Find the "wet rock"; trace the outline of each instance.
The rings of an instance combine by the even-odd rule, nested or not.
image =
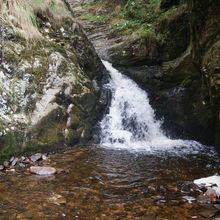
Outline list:
[[[49,203],[52,203],[57,205],[61,205],[66,203],[66,199],[62,196],[57,194],[52,194],[54,195],[49,198]]]
[[[14,173],[15,171],[15,169],[13,168],[11,169],[7,169],[6,172],[10,173]]]
[[[9,162],[8,161],[4,161],[3,165],[5,166],[3,167],[7,167],[5,168],[9,167]]]
[[[12,162],[11,161],[11,166],[14,167],[17,163],[18,162],[18,158],[14,158]]]
[[[214,207],[219,210],[220,210],[220,204],[215,204]]]
[[[205,210],[201,212],[200,211],[200,215],[203,217],[208,218],[214,217],[218,211],[216,210]]]
[[[15,158],[16,157],[11,157],[9,161],[11,164]]]
[[[148,186],[148,191],[151,192],[155,192],[156,190],[157,189],[153,186]]]
[[[208,189],[205,194],[206,195],[207,195],[212,203],[216,202],[218,196],[217,195],[216,191],[212,188],[208,188]]]
[[[216,201],[220,194],[220,176],[216,175],[212,176],[211,176],[204,178],[194,180],[194,183],[200,187],[202,188],[206,188],[206,190],[205,195],[208,196],[211,201],[214,202]]]
[[[55,168],[51,167],[45,167],[35,166],[31,166],[30,168],[30,172],[34,174],[41,175],[52,175],[56,173],[57,172]]]
[[[42,160],[47,160],[49,158],[45,155],[42,155]]]
[[[29,164],[31,162],[29,158],[25,158],[22,162],[22,163],[27,164]]]
[[[26,165],[24,163],[20,163],[18,164],[20,168],[24,168]]]
[[[197,200],[193,197],[189,196],[183,196],[184,201],[185,200],[190,204],[194,201],[195,201]]]
[[[210,198],[206,195],[200,195],[197,197],[197,201],[202,204],[211,204],[211,202]]]
[[[41,153],[37,153],[33,155],[30,157],[30,158],[32,162],[34,162],[38,161],[42,159],[42,154]]]
[[[24,161],[26,159],[23,155],[20,159],[22,161]]]
[[[0,165],[0,171],[3,171],[4,170],[4,166],[2,165]]]

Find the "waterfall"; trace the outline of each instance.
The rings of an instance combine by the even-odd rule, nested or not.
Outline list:
[[[138,150],[151,152],[173,150],[181,152],[196,151],[203,146],[197,142],[177,139],[177,140],[171,139],[165,135],[161,128],[161,121],[155,119],[154,111],[150,105],[147,93],[143,90],[132,80],[118,71],[107,61],[102,61],[111,76],[110,82],[106,85],[112,92],[112,99],[108,114],[103,119],[100,123],[101,131],[101,145],[107,147],[119,149]]]

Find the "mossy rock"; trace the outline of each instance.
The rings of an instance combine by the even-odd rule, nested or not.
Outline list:
[[[78,143],[80,139],[80,137],[77,131],[75,130],[70,130],[66,131],[69,133],[66,135],[65,141],[68,145],[72,146]]]
[[[187,49],[190,43],[190,32],[189,19],[186,4],[184,4],[176,8],[172,9],[163,14],[160,18],[158,22],[157,28],[156,28],[158,32],[160,40],[160,57],[162,61],[169,61],[177,58],[183,54]]]
[[[158,44],[156,39],[152,39],[152,41],[148,41],[136,39],[129,39],[129,40],[119,44],[114,45],[113,47],[109,48],[107,56],[107,60],[108,60],[112,63],[117,66],[128,66],[145,64],[152,65],[158,63],[159,61]]]
[[[177,83],[183,81],[188,78],[195,79],[200,77],[200,73],[193,63],[190,53],[188,51],[180,57],[172,61],[167,62],[163,63],[162,68],[163,73],[162,80],[171,82],[175,82]]]
[[[73,114],[70,116],[71,120],[71,128],[73,129],[77,129],[81,123],[80,119],[78,118],[76,114]]]
[[[33,146],[37,143],[43,145],[43,144],[47,145],[51,145],[59,143],[62,143],[64,140],[64,130],[67,116],[66,115],[62,108],[58,107],[59,108],[54,109],[43,118],[41,120],[37,125],[30,130],[28,136],[32,138],[33,140]]]
[[[167,10],[174,6],[176,6],[180,4],[181,0],[161,0],[160,3],[160,7],[159,5],[160,10]]]

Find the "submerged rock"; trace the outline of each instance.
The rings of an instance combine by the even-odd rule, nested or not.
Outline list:
[[[218,211],[219,210],[205,210],[201,212],[200,211],[200,215],[206,218],[210,218],[215,216]]]
[[[195,198],[191,196],[183,196],[184,201],[185,200],[190,204],[194,202],[195,200],[196,202],[196,198]]]
[[[51,167],[47,167],[35,166],[31,166],[30,168],[30,172],[34,174],[40,175],[44,175],[46,176],[55,174],[57,172],[55,168]]]
[[[52,203],[56,205],[61,205],[66,203],[66,199],[62,196],[57,194],[54,194],[48,199],[49,203]]]

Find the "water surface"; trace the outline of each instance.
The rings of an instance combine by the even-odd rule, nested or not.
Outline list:
[[[42,165],[49,165],[62,170],[54,176],[50,177],[40,177],[29,173],[26,169],[18,170],[14,173],[4,174],[0,175],[0,219],[80,219],[84,220],[103,219],[130,219],[163,220],[167,219],[172,220],[187,220],[197,216],[197,219],[207,219],[200,216],[200,214],[205,209],[211,210],[212,206],[203,206],[196,203],[190,204],[183,200],[181,190],[186,183],[200,177],[211,175],[219,171],[219,161],[213,156],[206,156],[207,152],[201,152],[198,154],[182,156],[169,155],[169,153],[161,155],[152,155],[142,152],[137,153],[126,150],[117,150],[95,146],[91,146],[84,148],[77,148],[61,154],[56,154],[51,156],[49,161],[42,162]]]

